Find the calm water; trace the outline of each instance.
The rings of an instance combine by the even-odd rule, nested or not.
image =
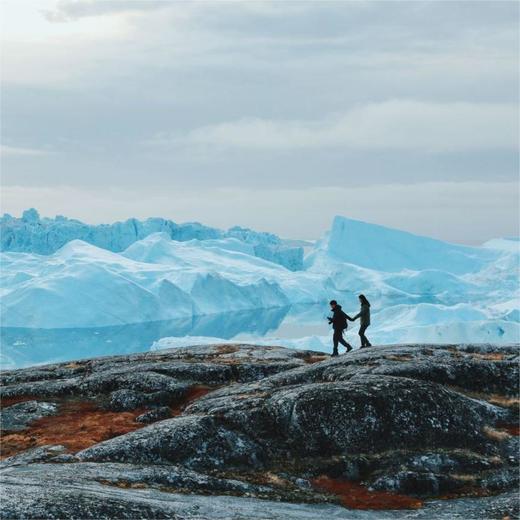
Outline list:
[[[285,338],[295,338],[315,334],[327,334],[328,328],[325,319],[327,306],[312,305],[232,313],[195,317],[188,319],[94,328],[40,329],[10,328],[0,328],[1,349],[0,354],[0,368],[5,369],[17,368],[45,363],[59,362],[106,355],[114,355],[149,351],[153,342],[165,337],[205,336],[246,341],[265,336],[275,336]]]

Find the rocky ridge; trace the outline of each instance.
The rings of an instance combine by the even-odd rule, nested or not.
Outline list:
[[[407,345],[376,347],[331,359],[319,353],[246,345],[215,345],[95,359],[5,372],[1,375],[2,420],[2,518],[315,518],[324,515],[337,518],[463,518],[518,517],[518,346],[468,345]]]

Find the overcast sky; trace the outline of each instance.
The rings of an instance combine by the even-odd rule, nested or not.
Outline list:
[[[180,222],[194,220],[224,228],[237,224],[296,238],[317,238],[329,227],[332,217],[338,214],[458,242],[477,243],[496,236],[518,235],[519,188],[518,181],[519,2],[514,1],[354,2],[183,2],[144,0],[1,0],[2,36],[1,210],[16,215],[32,205],[47,217],[62,214],[95,223],[131,217],[161,216]]]

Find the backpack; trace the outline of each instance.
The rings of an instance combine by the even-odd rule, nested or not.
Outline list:
[[[344,330],[348,328],[348,324],[347,317],[346,313],[341,310],[340,311],[339,315],[339,319],[338,321],[341,328],[342,329]]]

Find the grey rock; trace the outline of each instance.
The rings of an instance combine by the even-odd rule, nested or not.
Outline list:
[[[162,406],[162,407],[155,408],[137,417],[135,421],[142,423],[150,423],[169,418],[172,416],[171,408]]]
[[[330,518],[340,520],[400,520],[404,519],[437,520],[462,520],[518,518],[518,496],[516,492],[476,499],[441,500],[428,502],[422,510],[376,511],[350,510],[334,504],[288,503],[284,501],[222,495],[210,496],[164,492],[153,488],[141,489],[123,489],[109,485],[81,480],[71,480],[51,481],[43,476],[45,467],[33,474],[22,472],[3,475],[0,496],[2,504],[0,519],[17,519],[21,518],[40,519],[74,518],[107,520],[145,518],[149,519],[170,518],[186,520],[280,520],[314,520],[318,518]]]
[[[146,403],[147,399],[146,394],[135,390],[121,389],[120,390],[116,390],[110,393],[109,401],[108,405],[111,410],[118,411],[132,410],[142,406]]]
[[[263,455],[261,448],[246,436],[239,432],[227,429],[212,417],[191,415],[178,417],[163,421],[119,437],[98,444],[76,454],[82,461],[114,461],[138,463],[180,463],[191,468],[220,468],[232,466],[260,468]]]
[[[47,445],[33,448],[32,448],[13,456],[6,458],[0,462],[0,467],[4,467],[20,465],[32,464],[53,459],[61,455],[66,451],[64,446],[60,445]]]
[[[357,519],[414,518],[517,518],[516,495],[508,491],[517,488],[518,438],[492,431],[517,422],[519,412],[493,395],[518,396],[518,347],[485,345],[413,345],[376,347],[315,363],[322,355],[279,348],[238,345],[211,345],[25,369],[1,374],[3,396],[31,396],[37,402],[47,396],[85,398],[113,411],[145,409],[137,421],[149,425],[92,446],[73,455],[52,447],[22,453],[2,463],[2,518],[243,518],[315,518],[320,516]],[[422,510],[403,512],[381,511],[352,511],[336,506],[337,497],[312,488],[311,481],[320,475],[357,481],[372,489],[391,491],[428,498],[459,491],[505,493],[497,497],[428,502]],[[195,386],[210,392],[196,399]],[[177,409],[175,417],[166,418],[174,405]]]
[[[453,480],[446,476],[433,473],[407,471],[403,471],[391,476],[384,476],[377,479],[369,486],[373,489],[397,492],[403,494],[422,496],[435,496],[447,491],[455,491],[459,486],[454,486]]]
[[[0,410],[0,426],[1,430],[6,432],[11,431],[20,431],[26,428],[32,422],[43,417],[56,414],[58,410],[58,404],[51,402],[46,402],[31,400],[32,401],[21,402],[7,407]]]
[[[293,351],[279,347],[259,347],[248,345],[208,345],[188,348],[182,348],[121,356],[116,356],[7,371],[0,374],[0,397],[5,398],[21,396],[29,396],[41,398],[59,396],[108,394],[119,389],[137,391],[149,394],[160,392],[177,393],[182,386],[203,385],[218,386],[236,381],[244,382],[261,378],[274,373],[291,369],[297,366],[305,366],[312,353],[308,351]]]

